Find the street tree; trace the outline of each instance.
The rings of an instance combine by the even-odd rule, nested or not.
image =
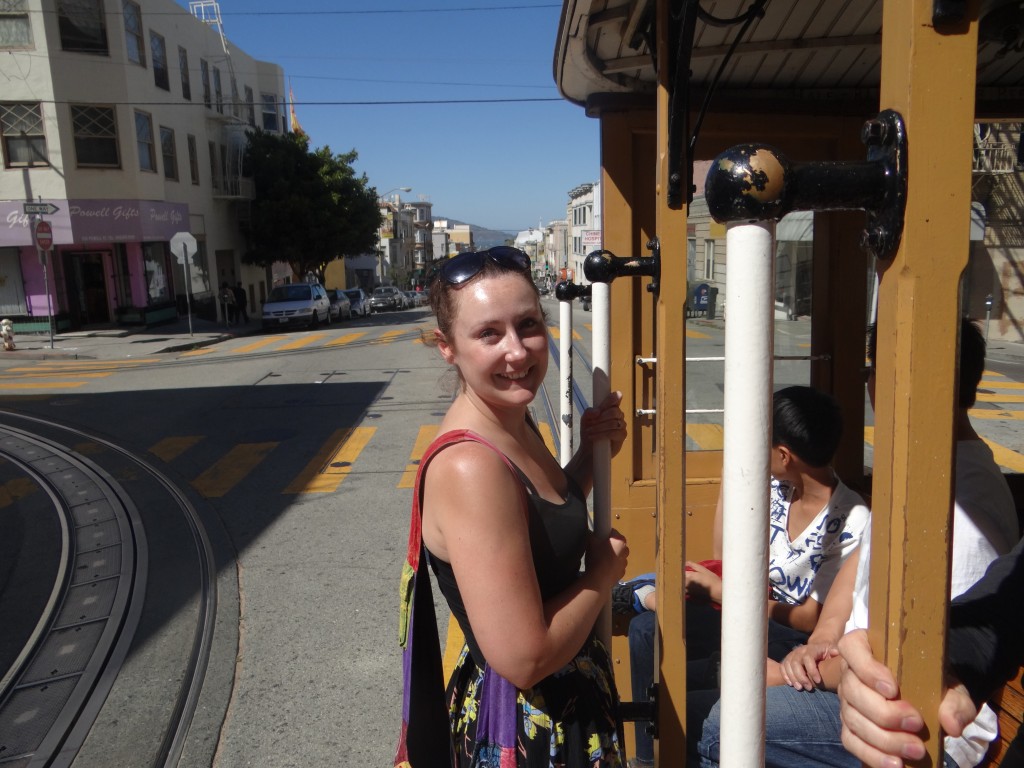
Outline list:
[[[299,277],[313,272],[322,282],[327,264],[337,259],[374,251],[380,219],[376,193],[364,173],[358,176],[352,166],[358,156],[356,150],[336,155],[326,146],[310,151],[308,138],[304,133],[274,134],[257,130],[250,134],[246,154],[246,168],[254,180],[255,194],[248,222],[242,227],[247,239],[247,251],[242,261],[269,269],[274,262],[285,261]]]

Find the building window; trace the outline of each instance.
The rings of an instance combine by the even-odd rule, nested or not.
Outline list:
[[[150,34],[150,41],[155,85],[161,89],[169,91],[169,78],[168,65],[166,51],[166,44],[163,36],[151,31]]]
[[[4,159],[6,167],[48,166],[46,142],[40,105],[28,103],[12,103],[0,105],[0,134],[2,138]]]
[[[276,95],[264,93],[261,95],[263,106],[263,129],[267,131],[278,131],[278,104]]]
[[[9,49],[28,48],[32,46],[32,36],[27,7],[27,0],[4,0],[0,5],[0,49]]]
[[[238,88],[236,79],[234,75],[231,75],[230,79],[231,97],[231,113],[237,119],[240,115],[240,101]]]
[[[57,0],[57,10],[59,30],[62,49],[66,51],[102,55],[108,55],[109,52],[102,0]]]
[[[161,151],[163,159],[164,173],[165,179],[178,181],[178,170],[177,166],[175,136],[173,129],[161,126],[160,131]]]
[[[191,101],[191,96],[190,77],[187,52],[184,47],[178,46],[179,62],[179,67],[181,80],[182,94],[184,99]]]
[[[119,149],[116,122],[116,114],[113,107],[103,107],[80,105],[71,105],[71,112],[75,149],[78,167],[120,167]]]
[[[151,116],[146,112],[136,111],[135,116],[136,137],[140,169],[146,171],[156,172],[156,160],[153,129]]]
[[[200,181],[199,176],[199,166],[197,146],[197,141],[194,135],[188,134],[187,141],[189,157],[189,166],[192,185],[199,185]]]
[[[213,79],[215,103],[217,112],[224,113],[223,96],[221,74],[218,67],[213,67]]]
[[[248,86],[245,86],[245,96],[247,111],[247,121],[250,126],[255,127],[256,125],[254,99],[254,94],[252,88]]]
[[[220,185],[219,180],[219,173],[217,160],[216,143],[211,140],[208,144],[209,159],[211,174],[211,182],[214,190],[219,190]]]
[[[212,108],[209,65],[205,59],[200,59],[201,77],[204,103],[207,108]]]
[[[129,60],[142,66],[146,65],[143,28],[140,6],[131,0],[123,0],[123,11],[125,30],[127,55]]]
[[[704,273],[704,280],[714,280],[715,241],[712,239],[705,239],[705,246]]]
[[[171,274],[167,244],[162,242],[149,242],[142,245],[145,276],[147,288],[149,306],[171,300],[169,275]]]

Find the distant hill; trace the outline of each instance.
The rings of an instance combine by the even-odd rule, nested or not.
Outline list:
[[[472,224],[469,224],[474,237],[474,247],[482,250],[497,245],[503,245],[508,241],[514,240],[517,232],[511,232],[489,229]],[[446,219],[452,224],[468,224],[466,222],[443,216],[435,215],[434,219]]]

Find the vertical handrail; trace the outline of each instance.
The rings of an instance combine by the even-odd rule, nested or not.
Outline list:
[[[594,405],[599,406],[610,393],[610,284],[605,282],[594,282],[591,287],[592,295],[592,329],[593,363],[592,397]],[[611,530],[610,443],[608,439],[594,440],[593,449],[593,495],[594,533],[598,538],[607,537]],[[611,647],[611,607],[609,602],[602,611],[595,626],[598,638],[609,648]]]
[[[764,764],[767,610],[766,589],[773,362],[774,222],[730,224],[727,233],[727,269],[726,292],[729,315],[725,328],[725,375],[723,483],[723,584],[721,668],[721,767],[740,768]]]
[[[572,343],[573,322],[571,301],[559,301],[560,313],[559,361],[560,371],[560,462],[563,467],[567,466],[573,455],[573,414],[572,391]]]

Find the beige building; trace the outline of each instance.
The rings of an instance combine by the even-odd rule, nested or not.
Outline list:
[[[193,3],[196,16],[170,0],[7,0],[0,11],[0,72],[5,86],[0,101],[0,211],[7,226],[0,230],[0,266],[6,278],[0,286],[0,312],[22,330],[45,330],[53,316],[59,329],[114,323],[157,323],[185,313],[187,293],[194,314],[217,317],[217,285],[243,283],[251,311],[257,311],[268,289],[264,270],[240,263],[245,244],[238,228],[252,194],[251,183],[241,175],[246,132],[257,126],[272,132],[286,131],[283,69],[249,57],[226,40],[216,2]],[[24,201],[42,203],[54,237],[45,281],[32,239],[33,222]],[[171,253],[169,242],[179,232],[191,233],[198,243],[195,255]]]

